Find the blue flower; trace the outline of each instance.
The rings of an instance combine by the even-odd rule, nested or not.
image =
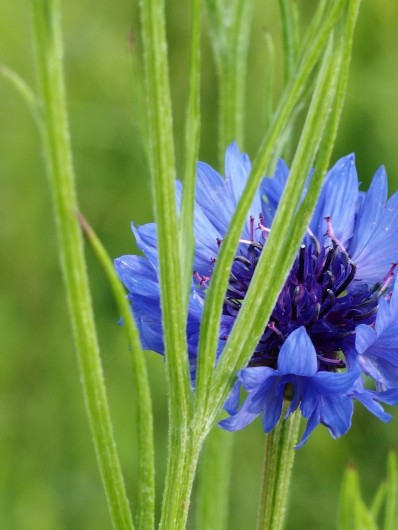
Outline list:
[[[394,288],[394,271],[398,257],[398,193],[387,200],[387,179],[383,167],[377,171],[368,192],[360,192],[353,154],[337,162],[327,175],[301,247],[262,336],[246,368],[239,372],[237,383],[224,406],[231,416],[220,423],[222,427],[231,430],[241,429],[261,414],[265,432],[272,430],[280,417],[284,400],[290,402],[287,415],[298,409],[308,421],[300,446],[319,423],[325,425],[334,437],[342,436],[350,427],[354,400],[358,400],[382,421],[390,419],[380,403],[398,404],[398,315],[398,288]],[[225,180],[207,164],[198,163],[194,218],[195,254],[186,333],[192,378],[194,383],[200,326],[205,298],[219,249],[251,169],[250,159],[233,144],[226,151]],[[289,174],[286,164],[279,160],[273,178],[264,178],[253,201],[232,266],[220,324],[218,356],[220,355],[238,314],[268,235]],[[115,267],[127,289],[144,348],[164,354],[164,349],[158,276],[158,260],[155,224],[133,228],[137,244],[146,257],[124,256],[115,260]],[[239,409],[241,386],[248,394]],[[365,387],[365,378],[373,380],[373,388]],[[177,184],[177,199],[179,205],[182,186]]]

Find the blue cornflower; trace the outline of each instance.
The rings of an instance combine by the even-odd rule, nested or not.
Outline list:
[[[224,406],[231,416],[219,423],[224,429],[239,430],[261,414],[265,432],[273,429],[280,417],[284,400],[289,402],[287,416],[298,408],[308,421],[300,445],[304,442],[319,422],[326,426],[334,438],[343,435],[350,427],[354,400],[358,400],[384,422],[391,418],[379,403],[398,404],[398,287],[394,287],[394,271],[398,257],[398,193],[387,200],[387,178],[383,167],[377,171],[368,192],[360,192],[353,154],[337,162],[327,175],[301,247],[262,336],[246,368],[238,372],[238,381]],[[186,332],[192,377],[194,381],[200,327],[205,297],[219,249],[251,169],[250,159],[233,144],[226,151],[225,180],[207,164],[198,163],[194,218],[195,254]],[[222,351],[239,311],[270,230],[289,172],[285,163],[279,160],[273,177],[263,179],[248,216],[234,260],[225,297],[220,327],[218,357]],[[146,257],[126,255],[115,260],[116,269],[127,289],[144,348],[164,354],[158,271],[158,260],[155,223],[138,227],[132,226],[138,246]],[[241,386],[248,394],[239,409]],[[365,387],[365,378],[374,382],[373,388]],[[180,203],[181,186],[177,184],[177,198]]]

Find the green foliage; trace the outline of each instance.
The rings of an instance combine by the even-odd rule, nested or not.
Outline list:
[[[352,466],[348,466],[344,475],[341,489],[338,525],[338,530],[394,530],[398,524],[397,497],[397,484],[398,474],[396,456],[395,452],[390,452],[387,461],[387,477],[385,481],[380,484],[369,506],[366,505],[362,498],[359,474],[356,468]]]

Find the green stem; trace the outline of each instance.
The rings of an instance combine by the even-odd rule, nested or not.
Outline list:
[[[185,139],[185,165],[182,200],[181,211],[180,230],[184,304],[184,309],[187,310],[192,278],[194,247],[194,238],[193,227],[196,173],[196,165],[199,153],[200,135],[200,48],[201,22],[201,0],[192,0],[192,15],[190,61],[189,92],[186,116]]]
[[[209,22],[209,30],[215,59],[219,89],[219,133],[218,137],[219,151],[219,167],[223,168],[225,149],[235,139],[242,149],[243,145],[244,135],[245,99],[245,93],[247,62],[247,56],[253,7],[253,0],[234,0],[225,5],[219,0],[205,0]]]
[[[283,46],[284,70],[284,79],[286,84],[289,82],[293,74],[295,68],[298,51],[299,36],[297,4],[293,0],[279,0],[279,7],[281,15],[282,34]]]
[[[191,492],[199,456],[203,441],[205,436],[203,432],[193,431],[189,428],[185,429],[172,429],[169,436],[169,451],[174,457],[168,459],[167,478],[164,499],[168,499],[163,505],[159,530],[185,530],[190,503]]]
[[[282,530],[285,519],[289,488],[292,472],[295,453],[294,447],[297,442],[301,417],[299,411],[295,411],[287,420],[280,420],[272,432],[267,435],[266,440],[262,486],[257,524],[257,530]]]
[[[42,138],[52,187],[59,242],[59,250],[72,325],[75,339],[81,379],[90,426],[114,528],[121,529],[134,529],[113,434],[95,327],[84,256],[81,232],[75,214],[77,203],[70,145],[62,62],[62,46],[60,12],[58,0],[32,0],[33,25],[44,122]]]
[[[165,25],[164,0],[140,0],[140,6],[146,79],[148,122],[149,120],[149,157],[152,181],[152,187],[157,234],[162,315],[169,394],[169,406],[170,422],[174,425],[187,426],[190,409],[191,395],[185,332],[183,302],[181,255],[178,235],[179,231],[176,207],[174,146],[172,120],[172,113],[168,71],[167,48]]]

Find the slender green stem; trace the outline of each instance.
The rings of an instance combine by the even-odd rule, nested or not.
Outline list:
[[[253,7],[253,0],[232,0],[227,7],[219,0],[206,0],[206,4],[209,21],[209,28],[216,65],[219,89],[219,133],[218,137],[219,149],[219,167],[223,166],[225,150],[228,144],[235,140],[243,147],[244,133],[245,102],[245,90],[247,63],[247,57],[250,29]]]
[[[23,99],[27,105],[32,114],[34,120],[40,132],[42,132],[43,122],[43,118],[38,97],[36,95],[26,82],[24,79],[23,79],[15,72],[3,65],[0,65],[0,74],[13,86]]]
[[[291,0],[279,0],[279,6],[281,15],[283,48],[284,68],[284,78],[287,84],[290,80],[295,70],[298,51],[299,38],[298,25],[298,15],[296,2]]]
[[[53,194],[55,214],[58,232],[60,255],[72,324],[76,345],[82,384],[90,426],[111,515],[112,522],[115,529],[134,529],[113,434],[98,346],[85,263],[81,232],[75,214],[77,207],[69,135],[62,62],[62,45],[59,1],[55,0],[32,0],[33,24],[44,124],[43,131],[43,141]]]
[[[166,353],[166,369],[169,391],[169,411],[171,424],[186,426],[190,408],[191,396],[185,333],[183,304],[181,254],[178,233],[178,223],[176,207],[174,146],[171,105],[168,71],[167,46],[165,30],[164,0],[140,0],[140,6],[144,51],[149,129],[149,155],[158,243],[159,267],[163,327]]]
[[[235,0],[235,4],[231,8],[232,12],[231,16],[232,22],[230,26],[225,25],[219,30],[225,33],[225,47],[222,51],[220,62],[221,66],[218,70],[218,82],[220,91],[219,98],[219,164],[221,168],[224,161],[225,148],[235,139],[243,149],[244,141],[245,91],[249,37],[253,6],[253,0]]]
[[[154,451],[153,428],[153,416],[149,380],[144,353],[141,347],[138,331],[127,299],[125,295],[125,290],[116,274],[113,263],[102,244],[93,230],[81,214],[77,214],[80,224],[94,252],[106,275],[122,318],[132,358],[132,372],[135,394],[134,401],[137,415],[138,433],[138,460],[139,464],[138,479],[138,496],[136,520],[137,528],[148,530],[154,527],[155,489]]]
[[[273,114],[273,90],[275,67],[275,50],[273,40],[271,34],[267,32],[265,35],[266,46],[267,50],[267,55],[268,61],[267,61],[265,81],[264,97],[265,105],[265,129],[267,130],[271,123]]]
[[[183,271],[184,301],[184,308],[187,309],[192,278],[194,247],[193,223],[196,175],[196,165],[199,151],[200,135],[200,46],[201,24],[201,0],[192,0],[192,20],[191,37],[189,91],[186,119],[185,142],[185,166],[181,212],[180,230],[181,242],[181,255]]]
[[[295,453],[294,447],[297,442],[301,416],[297,410],[293,415],[286,420],[280,420],[275,428],[266,437],[266,441],[263,472],[262,487],[258,515],[257,526],[257,530],[282,530],[285,520],[289,488]]]

